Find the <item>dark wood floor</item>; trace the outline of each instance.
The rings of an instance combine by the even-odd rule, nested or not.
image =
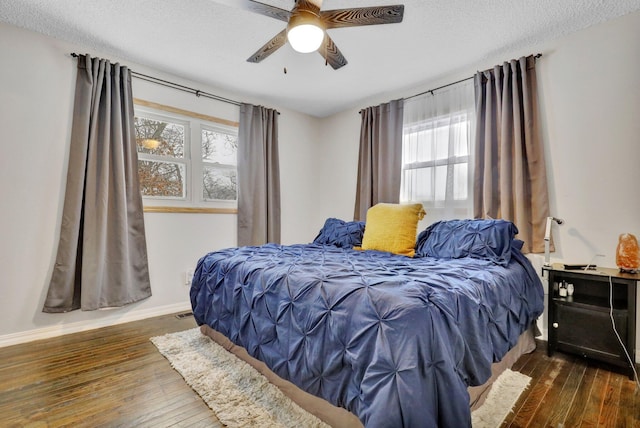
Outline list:
[[[0,427],[101,427],[218,427],[222,426],[205,404],[170,366],[148,339],[153,336],[196,327],[192,317],[180,319],[170,315],[151,319],[9,347],[0,348]],[[546,357],[545,342],[540,342],[539,350],[520,359],[514,369],[532,377],[533,381],[503,425],[517,427],[566,427],[583,426],[640,427],[640,396],[635,390],[635,384],[625,376],[573,357],[558,353],[552,358]]]
[[[171,367],[150,341],[149,337],[196,327],[193,317],[178,319],[174,316],[165,316],[0,349],[0,427],[7,427],[201,427],[222,427],[220,423],[206,405]]]
[[[610,371],[604,366],[595,362],[557,352],[551,357],[547,357],[546,342],[539,341],[536,351],[519,359],[512,369],[532,377],[532,382],[517,402],[513,412],[506,419],[501,427],[550,427],[557,428],[580,427],[640,427],[640,394],[634,381],[629,380],[628,375]]]

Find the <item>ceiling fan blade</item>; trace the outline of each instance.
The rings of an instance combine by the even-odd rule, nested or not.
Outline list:
[[[336,70],[346,65],[347,61],[328,34],[327,35],[325,31],[325,37],[323,43],[318,50],[318,51],[323,57],[327,63],[331,65],[334,70]]]
[[[357,26],[398,23],[403,21],[404,5],[392,5],[390,6],[368,7],[358,8],[329,10],[320,12],[320,16],[327,29]]]
[[[268,16],[285,22],[288,22],[291,12],[266,4],[257,1],[249,0],[212,0],[213,2],[233,8],[245,10]]]
[[[263,60],[285,44],[287,40],[287,33],[286,28],[270,40],[257,51],[249,58],[246,60],[249,62],[257,63]]]
[[[312,0],[295,0],[296,6],[296,8],[304,10],[310,10],[315,12],[316,13],[318,12],[322,5],[322,1]]]

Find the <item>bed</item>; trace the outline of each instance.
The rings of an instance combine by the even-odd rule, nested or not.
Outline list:
[[[492,365],[502,359],[543,312],[543,290],[538,276],[528,260],[520,251],[515,226],[502,220],[457,220],[433,224],[418,236],[413,257],[381,251],[353,249],[364,223],[346,222],[337,236],[321,237],[330,220],[311,244],[230,248],[210,253],[200,259],[195,270],[190,296],[196,322],[241,347],[279,377],[333,405],[348,410],[366,427],[471,426],[469,387],[485,384],[492,377]]]

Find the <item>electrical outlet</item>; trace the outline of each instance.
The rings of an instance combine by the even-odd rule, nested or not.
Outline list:
[[[191,285],[194,273],[193,269],[190,269],[188,268],[185,273],[185,286],[186,286],[190,287]]]

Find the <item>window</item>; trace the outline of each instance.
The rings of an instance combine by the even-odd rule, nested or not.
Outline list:
[[[203,184],[203,191],[202,195],[203,199],[208,201],[215,200],[228,200],[235,201],[237,198],[237,135],[233,135],[213,128],[203,128],[201,131],[201,139],[203,170],[202,168]]]
[[[427,202],[431,207],[444,207],[445,201],[467,201],[469,193],[468,181],[469,145],[469,134],[470,122],[464,114],[442,119],[438,118],[405,128],[403,138],[403,176],[404,182],[402,200]]]
[[[401,202],[422,202],[431,221],[454,218],[470,218],[472,214],[472,177],[471,146],[474,127],[473,85],[464,84],[459,88],[450,88],[442,93],[430,94],[406,101],[404,111],[402,169],[401,191],[400,198]]]
[[[135,130],[138,155],[138,168],[141,190],[146,205],[168,205],[174,207],[235,207],[237,199],[237,127],[218,123],[204,119],[201,115],[172,114],[136,105],[135,118]]]

